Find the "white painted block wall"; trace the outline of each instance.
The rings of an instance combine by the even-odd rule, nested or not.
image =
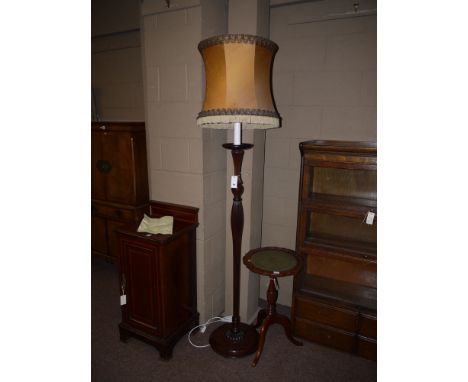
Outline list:
[[[300,161],[299,142],[307,140],[320,139],[376,141],[376,70],[377,66],[376,51],[376,16],[308,23],[307,21],[333,13],[342,13],[353,9],[351,2],[335,1],[320,1],[271,8],[270,37],[280,46],[274,63],[273,88],[278,110],[283,119],[282,128],[268,131],[266,141],[263,230],[262,246],[272,245],[295,249],[298,193],[300,173]],[[290,306],[292,301],[292,277],[281,278],[278,303]],[[268,280],[262,277],[260,296],[265,296]],[[376,1],[367,1],[364,5],[369,9],[376,5]],[[284,1],[274,1],[270,4],[286,3]]]

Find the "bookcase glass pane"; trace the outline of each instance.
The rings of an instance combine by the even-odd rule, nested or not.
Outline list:
[[[368,170],[345,169],[325,167],[310,167],[312,183],[312,188],[311,193],[320,193],[340,196],[344,196],[369,199],[376,200],[377,196],[376,192],[377,188],[377,172]]]
[[[369,244],[376,243],[377,239],[377,225],[375,221],[372,225],[366,224],[363,220],[336,215],[327,214],[310,211],[307,226],[307,239],[312,240],[322,239],[328,241],[337,241],[336,244],[345,245],[347,241],[367,243]]]

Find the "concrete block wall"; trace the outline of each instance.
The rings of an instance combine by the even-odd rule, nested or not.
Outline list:
[[[92,53],[91,57],[92,73],[92,84],[96,106],[96,110],[101,120],[124,121],[144,121],[143,86],[141,64],[141,47],[139,25],[139,0],[93,0],[92,5]]]
[[[182,0],[168,8],[165,1],[147,0],[141,4],[142,20],[142,34],[144,42],[143,67],[145,90],[145,104],[149,165],[150,199],[198,207],[200,224],[197,230],[197,299],[201,322],[224,311],[225,226],[226,182],[226,154],[221,145],[227,140],[225,131],[204,130],[196,125],[196,117],[202,106],[204,86],[202,59],[197,49],[199,41],[214,34],[226,32],[225,2],[204,0],[200,1]]]
[[[199,252],[197,256],[203,256],[204,268],[203,281],[205,289],[205,314],[206,318],[220,315],[225,309],[225,274],[224,274],[226,259],[225,253],[226,239],[225,233],[226,229],[226,164],[225,150],[221,145],[226,142],[226,132],[221,130],[203,129],[203,155],[204,171],[203,175],[204,191],[204,253]]]
[[[140,0],[91,0],[91,22],[92,36],[97,36],[132,30],[139,29],[140,6],[139,8]]]
[[[144,121],[143,85],[142,81],[140,39],[140,32],[126,33],[124,40],[118,35],[93,39],[92,50],[92,87],[94,91],[97,112],[101,120],[114,121]]]
[[[144,56],[146,120],[147,124],[150,186],[150,194],[152,199],[201,207],[203,198],[202,167],[202,131],[196,126],[195,118],[201,107],[201,65],[199,55],[196,49],[201,33],[200,7],[179,10],[143,16]]]
[[[199,273],[203,280],[198,282],[204,284],[203,303],[203,309],[199,307],[199,312],[204,319],[220,315],[225,309],[225,277],[224,273],[226,258],[225,254],[226,238],[226,216],[225,212],[226,198],[226,151],[221,145],[226,142],[226,130],[202,129],[202,145],[200,149],[202,153],[203,175],[203,185],[204,253],[197,252],[203,263],[203,271]],[[216,0],[200,0],[201,12],[201,33],[200,40],[216,35],[226,33],[227,29],[227,2]],[[198,52],[200,80],[197,87],[201,103],[204,97],[204,71],[201,57]]]
[[[282,128],[268,131],[266,140],[262,246],[272,245],[295,249],[300,168],[300,154],[298,146],[301,141],[319,139],[375,141],[376,135],[376,16],[371,16],[314,22],[309,21],[328,15],[353,11],[352,2],[336,1],[325,1],[286,5],[287,1],[271,1],[270,28],[270,38],[280,46],[275,59],[273,77],[273,89],[278,110],[283,119]],[[292,277],[281,278],[278,303],[290,306],[292,293]],[[260,285],[260,296],[264,298],[269,280],[262,278]],[[363,9],[376,8],[376,1],[361,2]]]

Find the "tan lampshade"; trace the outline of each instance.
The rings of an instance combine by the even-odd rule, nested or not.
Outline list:
[[[206,92],[202,111],[198,114],[197,125],[214,128],[231,128],[234,122],[241,122],[243,128],[252,129],[256,128],[263,129],[280,127],[280,117],[276,109],[271,88],[271,78],[273,61],[278,48],[275,43],[267,39],[250,35],[238,34],[236,35],[221,35],[204,40],[199,43],[198,48],[203,58],[205,66]]]

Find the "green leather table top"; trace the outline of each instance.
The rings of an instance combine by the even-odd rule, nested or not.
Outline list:
[[[269,272],[283,272],[293,269],[297,264],[297,259],[292,255],[288,253],[280,251],[274,250],[263,250],[265,251],[260,251],[252,255],[250,262],[256,267],[262,270]]]

